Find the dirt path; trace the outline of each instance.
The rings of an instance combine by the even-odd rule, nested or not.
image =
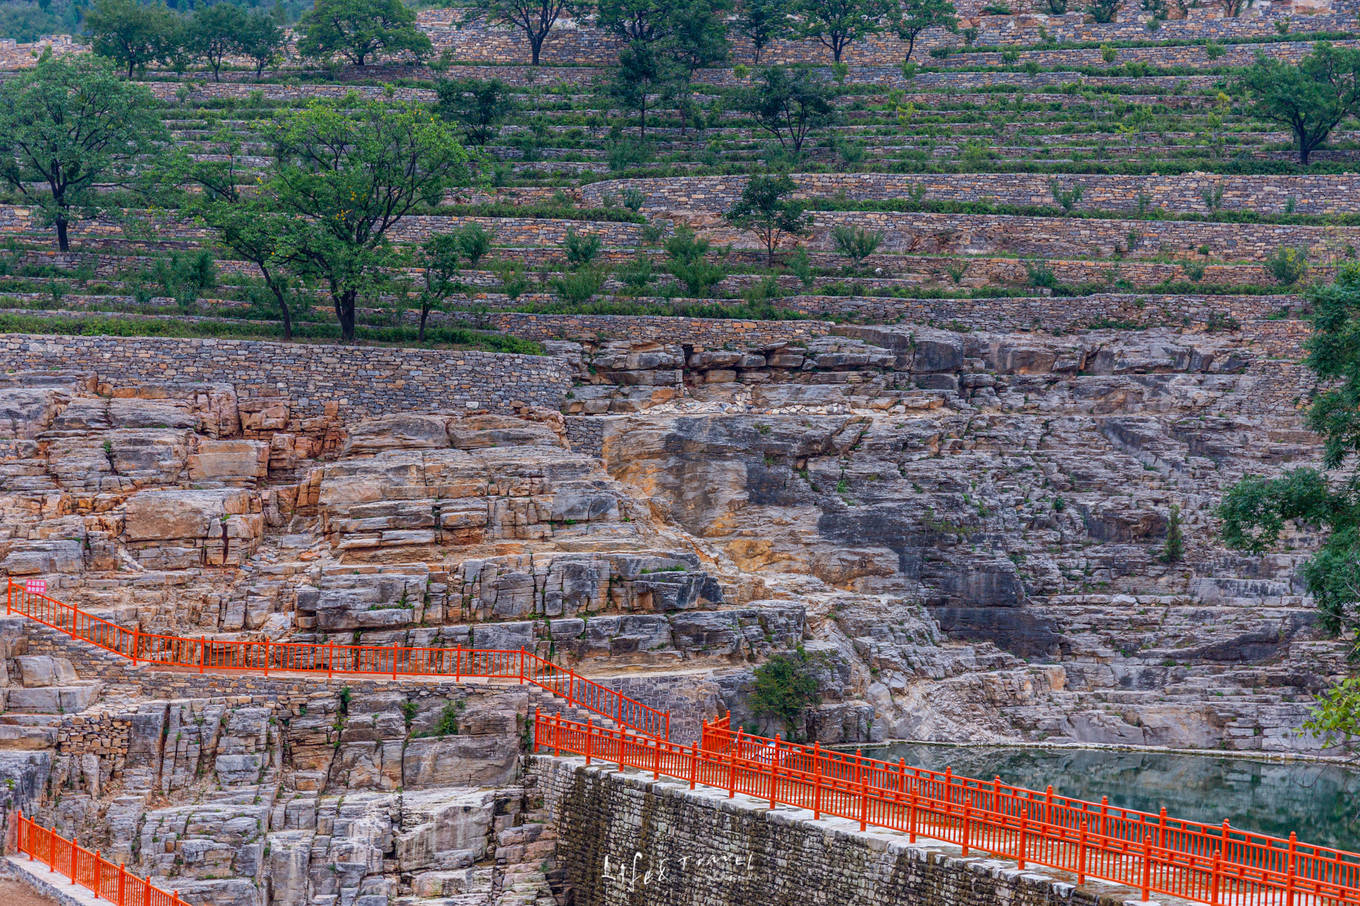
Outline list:
[[[41,897],[24,884],[10,880],[0,879],[0,904],[7,906],[55,906],[56,901]]]

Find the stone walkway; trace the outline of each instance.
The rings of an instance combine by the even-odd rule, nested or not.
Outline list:
[[[7,906],[109,906],[108,900],[96,900],[92,892],[82,887],[74,886],[60,876],[51,872],[41,863],[18,856],[7,856],[0,872],[9,877],[0,877],[0,904]],[[22,880],[9,880],[18,877]]]

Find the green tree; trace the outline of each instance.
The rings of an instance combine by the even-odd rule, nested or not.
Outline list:
[[[1276,478],[1248,476],[1228,490],[1220,506],[1223,538],[1229,547],[1259,554],[1275,547],[1287,523],[1326,533],[1321,547],[1303,566],[1300,573],[1319,610],[1322,625],[1331,632],[1360,628],[1360,617],[1355,606],[1360,599],[1360,476],[1355,469],[1360,463],[1360,266],[1348,265],[1339,272],[1334,283],[1309,291],[1311,332],[1305,343],[1305,364],[1317,377],[1320,388],[1314,393],[1305,417],[1308,428],[1323,438],[1323,468],[1297,467]]]
[[[33,202],[47,222],[55,226],[60,251],[69,250],[68,226],[74,219],[96,216],[103,206],[95,186],[129,178],[135,160],[153,155],[167,137],[153,98],[145,88],[123,81],[98,58],[57,59],[46,53],[34,68],[12,78],[0,86],[0,178]]]
[[[675,23],[675,12],[679,0],[596,0],[596,23],[603,29],[630,43],[637,42],[651,44],[672,35]]]
[[[1178,505],[1173,504],[1170,508],[1166,533],[1161,554],[1162,561],[1169,564],[1180,562],[1184,556],[1184,537],[1181,522],[1181,513]]]
[[[1316,45],[1313,52],[1296,64],[1258,54],[1255,61],[1233,84],[1237,92],[1247,100],[1249,111],[1259,118],[1285,126],[1295,135],[1299,163],[1307,165],[1312,152],[1326,141],[1330,133],[1343,119],[1360,111],[1360,49],[1336,46],[1323,42]]]
[[[484,145],[497,135],[499,124],[516,108],[507,84],[498,79],[450,79],[437,82],[435,86],[437,97],[436,110],[441,117],[462,127],[467,141],[476,146]]]
[[[789,5],[787,0],[742,0],[737,9],[734,25],[737,31],[746,37],[753,45],[755,62],[759,63],[763,49],[775,40],[787,37],[792,34],[792,21],[789,14]]]
[[[796,188],[791,178],[786,174],[774,175],[756,175],[749,179],[740,198],[723,216],[730,224],[757,233],[767,250],[767,265],[773,265],[775,252],[784,238],[805,235],[810,225],[810,217],[806,214],[804,205],[791,198]]]
[[[743,90],[738,98],[739,106],[754,116],[760,127],[774,136],[785,151],[799,155],[811,131],[831,122],[833,111],[830,91],[827,85],[805,69],[792,69],[782,66],[773,66],[764,70],[761,82]]]
[[[878,249],[883,239],[883,233],[879,231],[869,231],[862,227],[841,224],[832,228],[832,238],[838,252],[850,259],[851,263],[857,267]]]
[[[428,316],[432,309],[463,288],[459,276],[463,259],[462,251],[458,236],[452,233],[434,235],[423,244],[417,257],[417,265],[422,270],[422,281],[418,299],[420,307],[418,338],[420,342],[424,341]]]
[[[700,297],[707,295],[715,285],[726,276],[726,271],[719,263],[709,260],[710,242],[699,237],[688,226],[680,225],[665,244],[668,262],[668,268],[691,296]],[[719,259],[725,255],[724,251],[719,253]]]
[[[804,34],[817,40],[831,51],[835,62],[841,62],[844,50],[850,44],[881,30],[884,17],[890,14],[892,0],[798,0],[796,11],[801,16]]]
[[[292,272],[302,264],[292,245],[292,235],[299,226],[292,216],[274,209],[272,196],[266,184],[264,191],[243,193],[240,188],[255,183],[255,171],[245,159],[240,138],[224,127],[215,139],[226,148],[226,153],[214,160],[197,160],[183,151],[176,152],[166,163],[160,175],[166,185],[191,186],[198,190],[184,195],[182,213],[198,218],[215,231],[217,238],[240,258],[255,265],[278,311],[285,341],[292,340],[293,330],[290,300],[294,282]]]
[[[904,63],[910,60],[918,36],[928,28],[942,28],[952,33],[957,31],[958,27],[957,11],[954,3],[949,0],[896,0],[895,7],[892,13],[892,24],[900,39],[907,43]]]
[[[728,0],[678,0],[677,7],[673,12],[670,34],[666,42],[667,48],[692,76],[700,68],[726,63],[729,50],[727,38],[726,16],[730,11]]]
[[[575,10],[575,0],[473,0],[469,13],[469,19],[482,18],[492,23],[518,29],[524,34],[530,45],[532,65],[538,66],[543,43],[561,15],[571,15]]]
[[[315,6],[297,23],[301,37],[297,43],[298,51],[306,57],[327,61],[338,54],[361,68],[378,55],[391,56],[406,52],[419,59],[431,52],[431,44],[427,36],[417,29],[415,14],[402,0],[316,0]]]
[[[240,37],[246,29],[248,16],[242,8],[228,1],[196,8],[187,25],[186,34],[186,46],[191,54],[205,60],[216,81],[220,81],[220,70],[225,56],[240,51]]]
[[[292,262],[300,275],[315,279],[327,286],[345,342],[354,339],[357,306],[361,293],[377,291],[389,270],[400,262],[388,238],[391,229],[417,206],[438,204],[447,189],[470,182],[469,157],[450,128],[421,104],[364,100],[352,95],[340,101],[316,100],[303,109],[286,113],[275,127],[273,168],[261,188],[274,209],[287,215],[283,258]]]
[[[613,69],[613,77],[606,90],[608,97],[627,110],[637,112],[639,120],[640,137],[645,143],[647,132],[647,114],[654,97],[670,94],[681,77],[675,62],[653,44],[634,40],[619,55],[619,65]]]
[[[801,740],[805,735],[804,719],[807,712],[821,702],[822,694],[813,663],[801,645],[793,653],[772,656],[754,670],[754,685],[751,703],[756,716],[777,719],[782,723],[791,740]]]
[[[468,223],[452,232],[459,252],[470,267],[477,267],[483,258],[491,251],[493,235],[478,223]]]
[[[143,4],[135,0],[99,0],[84,13],[83,25],[90,36],[92,51],[126,68],[128,79],[151,63],[167,59],[174,48],[179,30],[179,19],[162,4]]]
[[[278,17],[260,10],[255,10],[248,13],[237,36],[236,51],[255,62],[255,77],[257,81],[261,78],[264,68],[277,62],[281,59],[287,39],[285,31]]]

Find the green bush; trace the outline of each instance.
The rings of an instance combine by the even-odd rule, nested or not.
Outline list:
[[[751,702],[754,713],[760,717],[774,718],[783,724],[790,740],[801,740],[804,736],[803,718],[806,711],[819,705],[823,696],[813,666],[803,647],[799,646],[793,653],[772,656],[754,671],[755,682]]]
[[[883,239],[883,233],[879,231],[869,231],[862,227],[841,224],[834,226],[832,232],[833,241],[838,252],[851,260],[853,265],[858,266],[878,249]]]
[[[1281,285],[1291,286],[1297,283],[1306,273],[1309,267],[1306,249],[1293,247],[1281,247],[1268,258],[1266,263],[1270,272]]]
[[[603,287],[605,277],[603,272],[594,268],[585,267],[555,277],[552,282],[553,289],[557,296],[567,303],[579,305],[589,301],[599,294]]]

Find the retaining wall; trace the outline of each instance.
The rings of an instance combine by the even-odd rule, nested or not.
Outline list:
[[[357,418],[414,410],[433,411],[472,406],[507,412],[519,404],[559,409],[571,381],[570,368],[564,359],[470,351],[421,350],[398,348],[296,344],[232,340],[0,334],[0,358],[11,371],[90,370],[112,383],[181,386],[232,384],[243,399],[286,396],[294,414],[318,415],[331,407]]]
[[[635,772],[619,774],[597,764],[587,768],[581,759],[534,756],[526,759],[555,824],[557,868],[565,886],[558,901],[584,906],[717,906],[776,903],[941,906],[1074,906],[1087,903],[1113,906],[1127,901],[1118,888],[1092,885],[1080,889],[996,859],[958,856],[956,847],[908,843],[905,835],[882,831],[858,832],[857,825],[839,818],[812,822],[809,813],[785,807],[772,810],[743,796],[728,800],[722,791],[689,788],[675,781],[654,782]]]

